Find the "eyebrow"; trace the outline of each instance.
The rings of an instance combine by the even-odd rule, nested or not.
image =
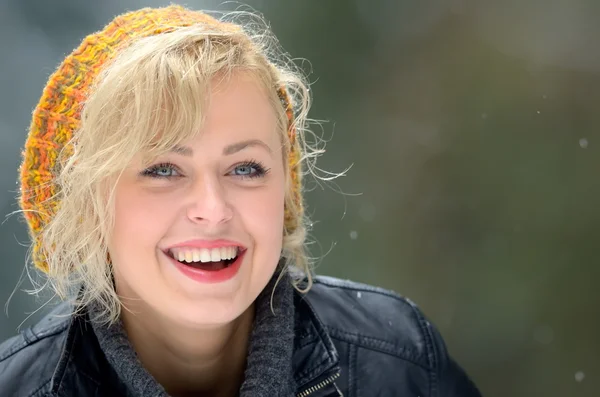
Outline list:
[[[266,150],[270,153],[272,152],[271,148],[264,142],[260,140],[256,139],[250,139],[228,145],[223,150],[223,155],[231,155],[249,147],[255,146],[264,148]],[[187,146],[176,146],[170,151],[190,158],[193,154],[193,149]]]

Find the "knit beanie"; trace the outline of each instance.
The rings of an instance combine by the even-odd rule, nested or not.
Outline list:
[[[47,273],[48,265],[42,253],[42,232],[60,206],[60,190],[56,183],[56,178],[60,171],[58,161],[59,155],[63,149],[69,150],[70,140],[79,128],[82,107],[90,88],[106,64],[118,54],[120,49],[141,38],[170,32],[177,28],[200,24],[225,32],[243,32],[239,25],[219,21],[204,13],[187,9],[176,4],[162,8],[146,8],[120,15],[115,18],[100,31],[86,37],[72,53],[66,57],[49,79],[39,102],[33,112],[32,120],[23,152],[20,170],[20,204],[27,222],[32,243],[32,262],[39,269]],[[293,106],[285,87],[275,87],[285,109],[288,121],[289,150],[287,154],[293,193],[294,212],[285,206],[285,233],[292,233],[299,225],[302,207],[301,186],[300,149],[293,123]]]

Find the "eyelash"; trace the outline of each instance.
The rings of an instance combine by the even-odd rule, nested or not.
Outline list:
[[[178,169],[174,164],[166,162],[167,163],[160,163],[152,166],[141,172],[142,176],[145,176],[153,178],[162,179],[171,179],[179,177],[179,175],[175,176],[164,176],[156,174],[156,173],[159,169],[164,168],[174,169],[175,171],[179,173]]]
[[[237,164],[234,168],[234,170],[241,167],[250,167],[255,169],[257,171],[251,175],[235,175],[237,176],[246,179],[246,178],[251,179],[263,177],[269,173],[270,169],[266,168],[263,164],[256,160],[250,160]]]
[[[171,179],[178,178],[182,176],[177,166],[171,163],[166,162],[157,164],[143,171],[142,170],[142,175],[152,178],[161,179]],[[239,177],[243,179],[253,179],[263,177],[271,171],[258,161],[254,160],[249,160],[238,164],[234,167],[232,173],[236,169],[242,167],[248,167],[253,168],[256,170],[254,174],[250,175],[232,175]],[[180,175],[176,175],[164,176],[156,174],[157,171],[162,168],[167,168],[175,170]]]

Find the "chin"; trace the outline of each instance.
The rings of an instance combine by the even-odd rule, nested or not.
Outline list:
[[[250,257],[246,257],[237,274],[232,278],[224,282],[216,283],[200,283],[185,276],[168,260],[161,261],[162,273],[162,286],[163,294],[153,294],[150,298],[155,301],[154,309],[175,322],[190,327],[199,328],[207,326],[223,325],[232,322],[244,313],[253,303],[262,288],[258,286],[253,287]]]
[[[181,291],[170,291],[160,299],[154,299],[153,311],[160,313],[165,317],[177,324],[188,327],[201,328],[207,326],[223,325],[232,322],[246,311],[254,301],[248,297],[241,296],[235,292],[228,296],[224,295],[213,296],[206,294],[199,295],[195,294],[191,296]]]

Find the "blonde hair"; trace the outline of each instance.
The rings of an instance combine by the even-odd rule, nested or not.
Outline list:
[[[145,153],[148,162],[172,148],[192,138],[201,128],[206,105],[208,84],[213,78],[224,79],[239,71],[253,75],[262,83],[277,113],[282,140],[287,181],[285,199],[286,219],[293,219],[294,226],[283,230],[283,257],[287,266],[299,268],[308,278],[307,291],[311,284],[311,264],[306,251],[307,219],[302,209],[301,170],[311,172],[315,169],[313,163],[322,150],[304,138],[310,131],[307,117],[311,102],[307,80],[280,47],[260,17],[247,13],[225,14],[221,19],[249,17],[255,22],[241,29],[200,24],[174,28],[167,32],[140,38],[127,45],[105,66],[89,91],[81,115],[81,124],[57,160],[58,169],[56,179],[58,206],[55,213],[42,229],[39,251],[47,263],[47,279],[58,296],[64,299],[79,294],[78,302],[82,307],[95,301],[101,304],[108,322],[116,321],[120,315],[121,302],[114,288],[112,277],[113,271],[107,246],[114,223],[114,189],[119,176],[137,153]],[[293,126],[297,143],[292,142],[288,133],[289,121],[281,96],[281,89],[285,90],[293,108]],[[289,159],[291,145],[299,145],[299,154]],[[290,169],[304,163],[298,175],[292,178]]]

